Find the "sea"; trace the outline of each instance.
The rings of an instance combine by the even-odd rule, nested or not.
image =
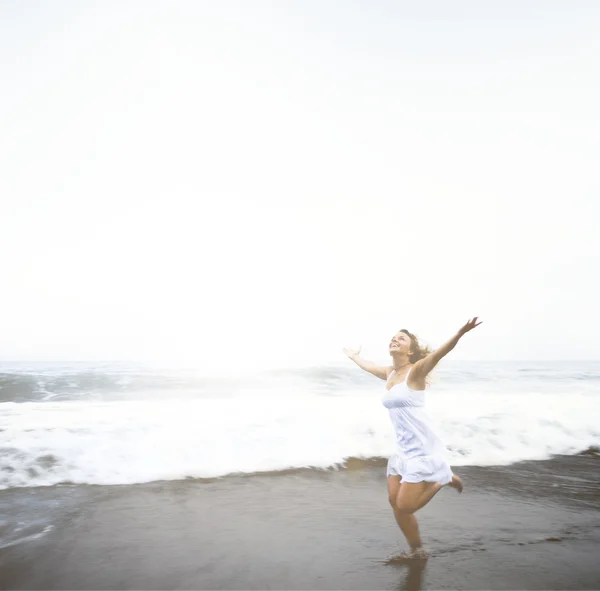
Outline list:
[[[349,461],[366,461],[390,456],[394,450],[394,436],[387,412],[381,402],[385,383],[348,362],[346,364],[249,372],[212,372],[196,368],[120,363],[0,363],[0,489],[71,484],[117,485],[169,480],[214,478],[228,475],[283,471],[300,468],[343,470]],[[554,455],[597,454],[600,444],[600,361],[543,362],[500,362],[446,361],[438,367],[425,397],[428,410],[449,452],[452,467],[506,465],[525,460],[549,459]]]

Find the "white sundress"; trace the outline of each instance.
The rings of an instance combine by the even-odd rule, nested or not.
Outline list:
[[[416,483],[424,481],[431,482],[439,482],[443,485],[449,483],[452,479],[453,474],[446,458],[446,448],[434,431],[431,420],[425,410],[424,391],[416,391],[408,387],[407,382],[412,367],[403,382],[395,385],[387,392],[387,381],[383,404],[388,410],[396,434],[396,452],[389,460],[387,466],[387,476],[401,476],[403,482]]]

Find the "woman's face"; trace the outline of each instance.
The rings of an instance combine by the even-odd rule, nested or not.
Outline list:
[[[399,331],[392,338],[389,345],[389,350],[390,354],[403,354],[409,356],[412,352],[411,350],[412,342],[410,338],[406,333]]]

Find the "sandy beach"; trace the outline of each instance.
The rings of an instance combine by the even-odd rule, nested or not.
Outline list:
[[[23,512],[38,512],[47,533],[17,542],[0,551],[1,589],[599,589],[600,581],[600,458],[592,456],[558,457],[550,461],[526,462],[504,467],[467,467],[460,470],[466,486],[462,496],[446,488],[418,515],[424,540],[431,555],[427,564],[386,564],[384,559],[405,546],[387,503],[383,462],[350,461],[346,469],[335,471],[299,470],[289,472],[226,477],[221,479],[176,481],[129,486],[65,486],[4,490],[0,495],[2,511],[16,521]]]

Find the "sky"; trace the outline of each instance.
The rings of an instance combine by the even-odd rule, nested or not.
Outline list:
[[[390,335],[406,326],[435,348],[474,315],[485,322],[465,338],[453,354],[455,359],[597,359],[600,355],[600,316],[597,300],[600,133],[600,4],[591,0],[448,1],[209,1],[105,0],[94,2],[0,0],[0,268],[0,359],[168,359],[201,365],[256,366],[343,362],[342,347],[362,344],[364,356],[385,361]]]

